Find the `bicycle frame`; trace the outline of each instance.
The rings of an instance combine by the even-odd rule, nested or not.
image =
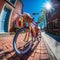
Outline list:
[[[38,26],[39,22],[37,22],[35,26],[35,29],[32,29],[32,27],[29,27],[29,29],[32,33],[33,37],[35,37],[35,39],[38,35],[38,30],[39,30]]]

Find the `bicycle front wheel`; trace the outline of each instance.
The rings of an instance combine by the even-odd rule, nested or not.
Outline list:
[[[31,49],[33,41],[32,40],[32,35],[29,29],[25,28],[20,28],[22,29],[19,29],[16,33],[14,37],[13,44],[14,50],[15,50],[17,54],[25,54],[26,53]]]

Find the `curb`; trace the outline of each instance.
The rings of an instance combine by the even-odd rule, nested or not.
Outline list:
[[[50,59],[51,60],[57,60],[57,59],[53,52],[44,38],[43,35],[42,35],[44,42],[48,51],[48,52]]]

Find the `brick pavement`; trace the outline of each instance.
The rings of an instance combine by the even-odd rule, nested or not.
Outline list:
[[[14,35],[10,35],[10,36],[0,38],[0,60],[49,60],[49,55],[43,40],[43,38],[41,38],[41,40],[38,44],[38,41],[35,41],[31,49],[32,50],[27,53],[27,54],[20,56],[18,56],[13,49],[13,39]]]

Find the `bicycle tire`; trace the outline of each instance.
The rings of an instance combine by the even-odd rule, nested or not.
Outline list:
[[[28,48],[23,51],[18,50],[18,48],[16,46],[16,41],[19,34],[20,33],[22,32],[20,31],[26,31],[28,29],[26,28],[22,28],[18,30],[15,35],[13,41],[13,47],[16,52],[16,53],[21,55],[27,53],[31,48],[33,43],[32,39],[30,42],[28,47],[26,47]],[[31,37],[33,40],[32,36]],[[31,33],[31,35],[32,35],[32,34]]]

